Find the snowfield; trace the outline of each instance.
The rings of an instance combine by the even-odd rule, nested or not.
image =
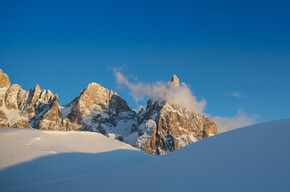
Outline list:
[[[290,119],[284,119],[242,128],[224,133],[199,141],[167,155],[154,158],[121,142],[109,139],[97,133],[42,131],[27,129],[0,129],[0,168],[0,191],[40,191],[45,192],[56,191],[98,191],[102,192],[109,191],[136,191],[140,192],[151,191],[166,191],[229,192],[271,192],[275,191],[290,192]]]
[[[101,134],[92,132],[64,131],[47,131],[31,129],[10,128],[0,129],[0,191],[13,191],[17,189],[20,191],[32,191],[29,188],[25,189],[26,187],[54,181],[66,180],[70,178],[79,177],[85,175],[90,175],[127,167],[142,163],[154,157],[129,145],[119,141],[107,138]]]

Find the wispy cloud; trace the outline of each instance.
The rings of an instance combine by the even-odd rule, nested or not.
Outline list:
[[[231,93],[231,96],[239,98],[240,98],[245,96],[241,93],[237,91],[235,91]]]
[[[242,127],[251,125],[255,123],[258,116],[256,115],[250,115],[246,114],[243,110],[238,110],[237,114],[233,117],[231,118],[227,117],[223,117],[217,116],[213,117],[213,121],[217,124],[218,130],[219,133],[228,131]]]
[[[180,86],[176,86],[163,82],[156,82],[152,84],[144,83],[140,82],[134,83],[130,82],[127,77],[122,74],[121,72],[114,68],[114,74],[119,85],[126,85],[131,92],[131,94],[137,103],[139,100],[143,100],[144,96],[147,96],[156,100],[164,100],[176,105],[183,107],[195,112],[201,113],[204,111],[206,104],[206,100],[197,101],[197,99],[187,85],[182,82]]]
[[[147,96],[156,100],[164,100],[179,106],[184,107],[194,112],[203,113],[206,105],[206,100],[197,101],[197,99],[187,85],[183,83],[179,86],[173,86],[168,83],[164,82],[156,82],[151,84],[140,82],[136,82],[134,83],[128,80],[128,79],[124,74],[120,72],[120,69],[114,68],[113,71],[117,82],[120,86],[123,85],[127,86],[131,94],[136,102],[143,100],[145,96]],[[212,119],[217,125],[219,133],[228,131],[245,126],[251,125],[255,123],[258,115],[250,115],[246,114],[243,110],[238,110],[237,114],[233,117],[227,117],[213,116]],[[233,92],[232,96],[239,97],[243,97],[243,95],[238,92]],[[131,78],[137,80],[137,77]]]

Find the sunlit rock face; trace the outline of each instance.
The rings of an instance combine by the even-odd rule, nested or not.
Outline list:
[[[10,85],[9,77],[0,70],[0,128],[14,127],[15,128],[32,128],[46,130],[67,130],[90,131],[102,133],[110,138],[119,140],[125,142],[153,155],[161,155],[169,153],[201,139],[217,134],[217,128],[215,123],[205,115],[191,111],[185,108],[173,104],[168,101],[153,99],[148,100],[146,108],[138,112],[130,108],[125,101],[115,92],[107,89],[96,83],[91,83],[82,91],[80,95],[63,107],[59,106],[58,95],[54,95],[50,90],[41,90],[39,84],[29,91],[25,91],[18,84]],[[179,80],[177,76],[173,75],[171,80],[168,84],[168,88],[175,86],[179,87]]]
[[[139,136],[136,141],[135,146],[148,153],[155,155],[160,155],[167,154],[178,149],[194,142],[208,137],[217,134],[217,128],[215,123],[205,115],[199,113],[193,112],[185,108],[172,104],[168,101],[150,99],[148,100],[146,109],[138,114],[138,118],[133,127],[132,132],[138,132]],[[169,86],[179,86],[179,80],[176,75],[174,75],[169,83]]]
[[[79,97],[76,98],[67,105],[62,109],[62,114],[63,118],[68,120],[74,127],[75,130],[96,131],[108,135],[109,133],[113,133],[118,134],[120,138],[125,136],[130,132],[133,121],[135,118],[136,114],[127,104],[116,92],[110,91],[96,83],[90,83],[85,90],[82,91]]]
[[[44,127],[42,122],[49,111],[55,106],[59,108],[57,95],[53,95],[51,91],[41,90],[39,85],[36,85],[33,90],[27,91],[23,90],[19,85],[15,84],[11,85],[8,76],[0,69],[0,79],[1,83],[0,94],[0,127],[4,128],[8,127],[21,128],[19,127],[28,128],[42,128]],[[61,114],[54,114],[53,122],[56,118],[61,118]],[[57,125],[59,126],[54,126],[54,129],[60,129],[61,125]],[[56,101],[57,105],[53,105]],[[50,128],[45,129],[51,129],[52,127],[51,125]]]
[[[177,76],[175,75],[173,75],[171,81],[169,82],[177,86],[181,86],[179,84],[179,80]]]
[[[11,83],[10,84],[9,78],[5,73],[4,74],[2,69],[0,69],[0,88],[10,87]]]

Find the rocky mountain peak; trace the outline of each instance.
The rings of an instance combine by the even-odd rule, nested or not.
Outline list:
[[[100,88],[101,87],[98,83],[92,82],[91,84],[90,82],[85,90],[93,89],[96,88]]]
[[[61,130],[65,129],[63,125],[62,118],[62,116],[60,108],[58,101],[58,95],[56,94],[52,101],[51,100],[50,106],[46,113],[42,118],[39,124],[39,129],[46,130]]]
[[[1,68],[0,70],[0,88],[9,87],[10,87],[11,83],[10,84],[9,78],[5,73],[4,74]]]
[[[177,76],[176,76],[174,73],[170,82],[171,83],[172,83],[177,86],[181,86],[179,84],[179,80]]]
[[[59,96],[54,94],[48,90],[41,90],[37,83],[33,90],[27,91],[23,90],[19,85],[15,84],[11,86],[8,76],[0,69],[0,88],[0,128],[11,127],[28,127],[37,129],[54,130],[77,130],[98,132],[108,136],[125,142],[153,155],[160,155],[169,153],[196,141],[217,134],[217,129],[215,123],[207,117],[201,114],[192,112],[182,107],[172,104],[168,101],[149,99],[147,103],[146,109],[139,111],[138,114],[127,105],[126,101],[121,98],[116,92],[109,90],[96,83],[90,83],[85,89],[81,91],[81,94],[65,106],[60,107],[58,102]],[[179,85],[179,79],[174,74],[167,88],[174,88]]]
[[[115,92],[107,89],[96,83],[90,83],[85,90],[82,91],[79,97],[76,98],[67,105],[63,107],[62,112],[62,117],[67,119],[70,123],[74,124],[75,129],[97,131],[105,134],[110,132],[114,132],[115,127],[117,127],[120,122],[127,120],[126,118],[129,116],[129,118],[134,118],[135,114],[129,107],[125,101]],[[127,129],[130,129],[131,125],[129,125]]]
[[[38,84],[32,90],[28,91],[23,90],[18,84],[14,84],[10,87],[6,87],[10,84],[8,76],[0,70],[1,82],[3,82],[5,82],[6,86],[3,86],[8,89],[1,89],[0,100],[0,112],[1,114],[6,114],[7,118],[3,115],[0,118],[0,127],[16,127],[39,128],[43,128],[44,126],[40,127],[40,123],[48,119],[58,120],[58,126],[55,126],[56,124],[51,123],[53,126],[48,127],[47,129],[60,129],[62,125],[61,124],[61,116],[59,108],[58,99],[58,95],[54,96],[52,92],[48,90],[41,90]],[[45,126],[48,125],[46,122]],[[3,84],[1,83],[1,87]],[[53,112],[50,111],[57,111]]]
[[[96,105],[97,105],[102,108],[104,108],[108,107],[110,99],[111,99],[112,95],[110,95],[110,91],[107,89],[96,83],[89,83],[87,87],[81,94],[79,98],[79,102],[81,105],[81,107],[86,111],[88,112],[91,111],[86,109],[96,109]]]
[[[88,84],[87,88],[82,91],[80,97],[82,100],[86,100],[86,102],[96,102],[101,103],[106,105],[108,105],[104,103],[108,102],[105,100],[109,98],[108,97],[112,96],[113,92],[105,88],[98,84],[93,82]]]
[[[36,91],[37,91],[41,90],[39,84],[36,84],[33,90]]]

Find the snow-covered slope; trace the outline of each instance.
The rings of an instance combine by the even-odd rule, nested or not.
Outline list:
[[[285,119],[247,127],[224,133],[196,142],[170,154],[156,158],[139,165],[111,171],[102,171],[89,175],[57,180],[47,181],[42,183],[38,183],[31,180],[23,186],[10,191],[106,191],[164,191],[168,192],[173,191],[224,192],[257,192],[290,191],[290,119]],[[15,181],[12,172],[27,176],[30,174],[21,172],[24,166],[29,167],[32,174],[35,174],[34,169],[40,169],[36,166],[43,161],[50,167],[58,161],[51,161],[47,158],[36,160],[5,169],[0,172],[0,180],[1,188],[8,187],[17,186],[19,181]],[[111,152],[103,153],[98,156],[104,160],[115,152]],[[100,160],[94,165],[96,170],[100,168],[104,162]],[[9,140],[4,147],[1,143],[1,148],[5,147],[9,148],[13,141]],[[7,136],[14,133],[7,132]],[[68,158],[68,161],[73,162],[73,160]],[[46,177],[44,174],[39,177]]]
[[[81,175],[88,175],[115,170],[142,163],[154,157],[133,147],[132,146],[116,140],[110,139],[98,133],[73,131],[47,131],[31,129],[18,129],[9,128],[7,129],[0,129],[0,191],[11,189],[18,189],[22,191],[22,186],[32,186],[37,183],[44,183],[62,179],[77,177]]]

